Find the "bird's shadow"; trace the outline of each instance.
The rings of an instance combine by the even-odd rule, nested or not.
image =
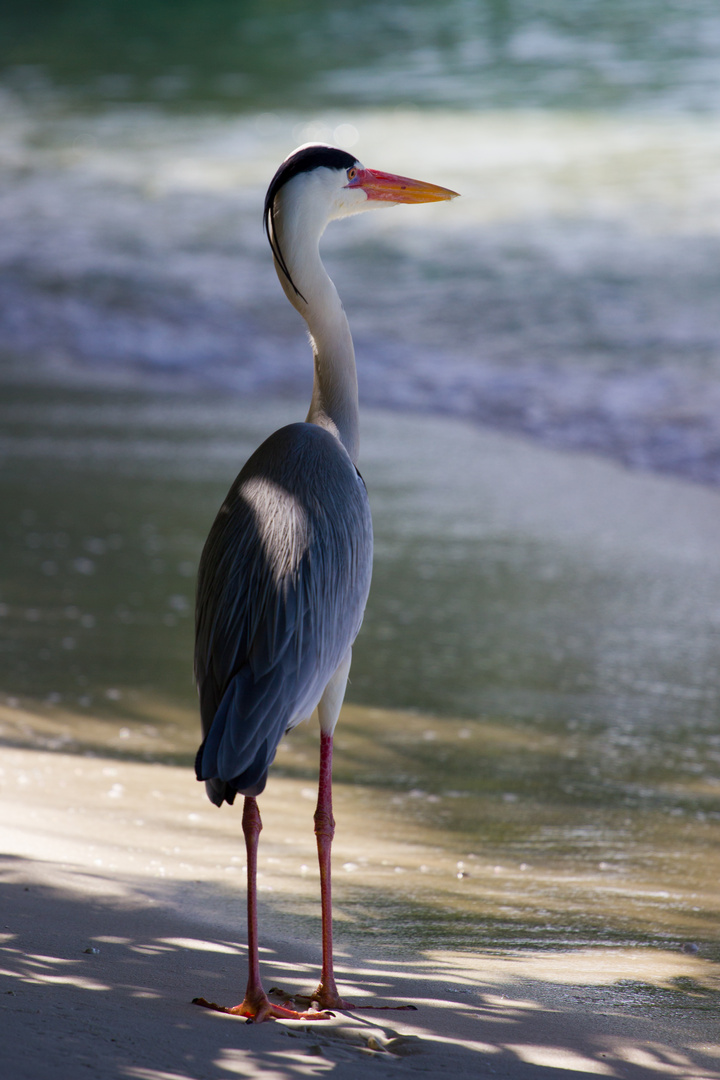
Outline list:
[[[330,1022],[245,1025],[235,1018],[192,1007],[198,988],[219,999],[243,990],[245,971],[245,945],[227,939],[213,922],[213,911],[198,914],[194,884],[124,878],[55,863],[5,857],[0,863],[0,901],[4,914],[1,943],[4,1074],[20,1080],[71,1075],[80,1067],[94,1068],[108,1080],[159,1080],[167,1076],[212,1080],[270,1072],[286,1078],[333,1073],[353,1062],[353,1076],[377,1069],[376,1059],[427,1072],[449,1070],[474,1076],[489,1070],[521,1078],[547,1077],[608,1075],[633,1080],[665,1073],[720,1078],[717,1059],[696,1038],[686,1041],[667,1035],[660,1022],[683,1006],[701,1016],[718,1008],[718,993],[699,985],[676,987],[674,997],[659,1001],[656,988],[637,985],[562,987],[550,978],[528,980],[515,972],[518,959],[508,955],[503,983],[477,976],[482,966],[459,963],[454,954],[386,959],[346,951],[337,959],[342,990],[360,1003],[411,1003],[419,1010],[407,1013],[339,1013]],[[261,952],[267,980],[311,986],[317,975],[316,960],[306,943],[279,943]]]

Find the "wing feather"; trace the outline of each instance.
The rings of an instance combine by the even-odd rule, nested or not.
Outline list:
[[[255,795],[263,789],[267,772],[284,732],[310,714],[359,631],[369,588],[372,556],[372,532],[366,490],[344,448],[331,434],[312,424],[294,424],[275,433],[255,452],[238,477],[214,522],[201,559],[197,593],[195,669],[199,692],[204,739],[196,761],[197,778],[208,780],[208,793],[214,802],[232,801],[236,791]]]

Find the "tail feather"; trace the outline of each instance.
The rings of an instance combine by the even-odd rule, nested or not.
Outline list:
[[[258,795],[264,790],[267,774],[288,723],[277,700],[279,687],[271,683],[258,694],[251,672],[246,668],[237,674],[228,687],[216,711],[204,740],[196,755],[195,768],[197,779],[206,781],[206,788],[209,798],[218,806],[224,801],[232,802],[237,791],[245,795]]]

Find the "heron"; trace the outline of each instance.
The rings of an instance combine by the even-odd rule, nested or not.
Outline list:
[[[347,683],[353,644],[361,626],[371,579],[373,537],[367,490],[357,467],[359,444],[358,384],[352,338],[341,300],[320,258],[319,241],[329,222],[367,210],[398,204],[436,202],[456,197],[450,189],[363,167],[348,151],[313,142],[297,149],[279,166],[266,193],[263,220],[276,271],[286,296],[308,325],[314,363],[312,397],[306,421],[286,425],[267,438],[245,463],[216,516],[202,553],[197,584],[195,668],[203,736],[196,760],[196,774],[214,805],[233,804],[237,793],[244,797],[242,823],[247,855],[248,981],[243,1002],[223,1008],[200,998],[195,1002],[259,1022],[275,1018],[321,1019],[332,1009],[352,1008],[338,993],[333,966],[331,878],[333,737]],[[257,802],[282,737],[317,710],[320,729],[320,760],[317,805],[314,818],[320,873],[322,956],[321,978],[308,1012],[270,1002],[262,984],[259,963],[256,877],[258,840],[262,824]]]

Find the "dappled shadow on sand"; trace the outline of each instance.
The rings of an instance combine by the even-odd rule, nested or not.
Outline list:
[[[575,1076],[720,1078],[720,1050],[716,1034],[720,1002],[713,966],[689,956],[684,976],[673,955],[629,956],[625,950],[572,953],[423,953],[401,957],[372,957],[348,950],[337,957],[342,990],[355,1003],[415,1003],[417,1013],[339,1014],[326,1023],[274,1023],[256,1026],[191,1006],[197,992],[221,1001],[241,997],[245,975],[245,949],[194,908],[192,893],[200,884],[120,878],[64,864],[5,858],[0,877],[3,1037],[0,1058],[3,1074],[16,1080],[42,1080],[95,1074],[109,1080],[222,1080],[239,1076],[280,1080],[311,1076],[387,1076],[403,1072],[529,1078]],[[267,914],[267,945],[262,955],[265,979],[294,991],[310,987],[317,978],[316,957],[307,946],[279,941],[283,921],[271,909]]]

